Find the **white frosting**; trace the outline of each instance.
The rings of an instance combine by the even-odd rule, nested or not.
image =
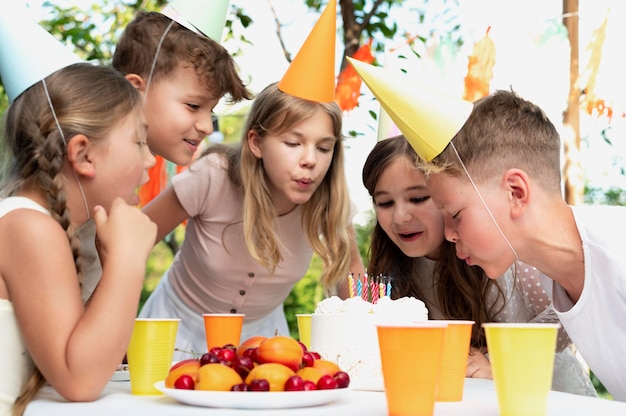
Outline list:
[[[340,368],[349,373],[351,380],[350,388],[360,390],[384,390],[376,324],[381,322],[406,323],[428,320],[428,312],[423,302],[413,297],[409,297],[392,300],[387,297],[380,298],[375,305],[358,297],[354,297],[344,300],[334,296],[321,301],[312,315],[311,328],[311,350],[319,353],[322,357],[338,364]]]

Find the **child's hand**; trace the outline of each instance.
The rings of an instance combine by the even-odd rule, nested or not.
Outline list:
[[[102,206],[95,206],[94,211],[94,220],[96,224],[97,236],[100,244],[99,251],[102,263],[106,262],[107,257],[113,255],[135,259],[145,262],[154,245],[157,230],[157,226],[139,209],[129,205],[121,198],[116,198],[112,204],[109,215]]]
[[[467,366],[466,377],[471,378],[477,378],[492,379],[492,375],[491,370],[490,363],[486,356],[482,352],[475,348],[471,346],[470,351],[468,358],[468,362]]]

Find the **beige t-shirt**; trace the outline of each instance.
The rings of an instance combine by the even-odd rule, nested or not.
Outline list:
[[[278,218],[276,226],[283,259],[272,276],[249,255],[243,236],[241,214],[243,193],[232,184],[227,175],[226,161],[218,154],[212,154],[199,160],[188,169],[173,178],[172,184],[179,200],[189,215],[184,241],[168,272],[169,281],[176,294],[191,308],[202,313],[244,313],[247,320],[259,319],[278,307],[288,295],[293,287],[307,272],[313,253],[301,229],[301,208],[297,208],[288,214]]]

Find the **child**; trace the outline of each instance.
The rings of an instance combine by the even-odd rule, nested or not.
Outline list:
[[[145,101],[145,112],[148,124],[148,143],[153,153],[180,166],[187,166],[205,137],[213,132],[212,111],[222,97],[227,96],[230,102],[238,102],[252,97],[239,77],[233,59],[223,46],[206,36],[192,31],[161,13],[155,12],[139,12],[134,19],[125,29],[115,49],[112,65],[118,70],[138,89],[143,93]]]
[[[402,135],[377,142],[367,159],[363,169],[363,182],[373,199],[377,221],[372,235],[368,271],[395,276],[392,297],[412,296],[424,301],[429,310],[429,319],[469,319],[475,321],[472,339],[472,353],[468,359],[467,377],[491,378],[490,363],[480,351],[485,351],[486,343],[481,324],[487,322],[559,322],[549,303],[549,290],[543,290],[543,283],[549,280],[530,266],[519,263],[505,271],[501,277],[490,280],[478,266],[470,266],[456,257],[453,243],[444,240],[443,217],[431,199],[425,176],[416,166],[417,154]],[[565,331],[559,333],[552,389],[578,394],[595,395],[595,391],[586,372],[573,353],[574,348]]]
[[[276,329],[282,335],[289,335],[282,303],[296,283],[307,272],[314,250],[326,265],[321,280],[328,292],[333,292],[339,282],[345,283],[348,270],[362,270],[350,218],[350,206],[345,178],[341,137],[341,113],[335,103],[319,103],[298,98],[280,91],[274,83],[257,95],[247,121],[244,138],[237,146],[213,145],[189,169],[174,177],[170,186],[145,207],[145,211],[158,225],[158,238],[163,237],[184,219],[189,218],[183,244],[172,265],[144,306],[139,316],[146,317],[177,316],[181,318],[177,348],[186,351],[201,352],[207,350],[201,313],[246,313],[241,340],[254,335],[274,336]],[[351,256],[358,262],[350,264]]]
[[[626,258],[623,254],[622,236],[626,233],[624,218],[626,211],[623,207],[597,206],[569,206],[562,197],[560,169],[560,139],[557,130],[540,108],[511,91],[499,91],[476,102],[472,112],[464,125],[440,156],[433,159],[429,168],[433,200],[442,210],[446,226],[446,238],[456,244],[457,255],[467,263],[481,265],[490,277],[497,276],[517,260],[534,265],[554,281],[552,296],[553,306],[563,325],[594,373],[615,399],[626,402],[626,358],[619,347],[611,348],[607,343],[618,346],[626,337],[623,312],[626,301]]]
[[[308,269],[314,252],[319,255],[325,266],[321,280],[326,292],[348,297],[347,278],[348,271],[363,272],[354,231],[350,221],[351,213],[344,167],[342,136],[342,114],[334,99],[334,64],[318,67],[319,54],[334,51],[335,27],[335,2],[331,1],[305,43],[314,45],[320,33],[327,35],[333,44],[318,44],[311,55],[299,53],[279,83],[270,84],[256,97],[247,119],[241,142],[234,146],[213,145],[187,170],[172,178],[172,184],[143,209],[158,225],[158,238],[162,238],[178,224],[188,218],[184,242],[173,263],[140,312],[141,317],[181,317],[177,341],[178,350],[200,353],[207,350],[202,313],[242,313],[246,314],[241,337],[242,341],[254,335],[273,336],[277,333],[289,336],[289,331],[283,309],[283,301]]]
[[[155,162],[145,143],[146,130],[140,95],[127,80],[113,70],[84,63],[77,63],[62,68],[26,89],[12,102],[5,116],[3,139],[12,159],[4,180],[0,202],[0,344],[3,376],[0,382],[0,414],[8,414],[15,400],[13,412],[18,416],[45,381],[69,401],[86,401],[96,399],[121,361],[132,330],[143,282],[146,261],[154,242],[157,227],[135,205],[139,201],[134,190],[148,180],[147,171]],[[79,228],[93,216],[97,230],[97,245],[102,264],[102,281],[87,306],[82,303],[80,285],[84,264]],[[12,81],[2,73],[3,82],[8,85]]]

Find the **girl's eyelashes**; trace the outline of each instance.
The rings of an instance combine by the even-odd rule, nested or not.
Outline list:
[[[376,207],[385,208],[393,206],[393,201],[385,201],[387,200],[381,201],[376,201],[375,199],[374,204]]]
[[[422,197],[418,197],[412,198],[409,200],[413,203],[420,204],[430,200],[430,196],[424,196]]]
[[[200,107],[200,105],[191,103],[187,103],[186,105],[191,109],[194,110],[198,110]]]
[[[332,148],[324,147],[318,147],[318,150],[321,152],[327,154],[325,153],[330,153],[332,150]]]
[[[394,205],[394,200],[374,200],[374,205],[381,208],[390,207]],[[424,196],[420,197],[415,197],[409,198],[410,203],[418,205],[426,202],[430,200],[430,196]]]

